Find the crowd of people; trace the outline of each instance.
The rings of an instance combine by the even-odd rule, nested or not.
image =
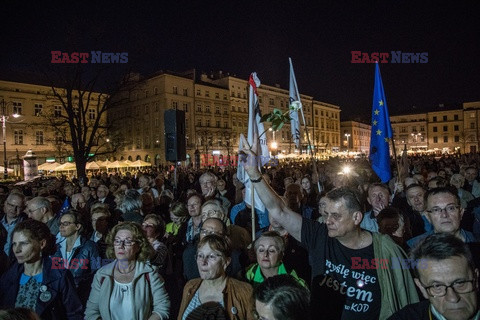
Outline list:
[[[259,168],[247,158],[257,157],[251,149],[245,149],[242,164],[265,209],[252,208],[245,200],[247,187],[238,180],[234,167],[198,169],[164,167],[136,173],[100,172],[86,179],[46,178],[19,185],[2,185],[0,192],[0,319],[278,319],[479,319],[478,292],[478,269],[480,254],[480,182],[478,172],[479,154],[436,157],[426,156],[410,157],[406,174],[395,175],[389,183],[380,183],[365,159],[349,161],[335,159],[319,162],[289,160],[272,167]]]

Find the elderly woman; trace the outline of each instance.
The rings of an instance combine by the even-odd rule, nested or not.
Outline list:
[[[168,258],[168,250],[166,245],[161,241],[164,236],[165,232],[165,224],[162,218],[154,214],[148,214],[144,219],[142,226],[146,236],[154,251],[154,254],[150,260],[151,263],[159,268],[160,275],[165,275],[167,258]]]
[[[465,182],[465,178],[463,175],[459,174],[453,174],[450,180],[450,184],[455,187],[457,188],[457,192],[460,199],[460,203],[462,208],[466,208],[468,202],[474,199],[473,195],[468,191],[463,188]]]
[[[51,234],[47,225],[39,221],[29,219],[18,223],[13,230],[12,239],[12,246],[16,261],[0,279],[0,305],[6,308],[23,307],[33,310],[43,319],[82,319],[82,304],[76,292],[74,280],[71,272],[59,265],[54,265],[48,255],[55,253],[55,237]]]
[[[198,267],[200,274],[200,278],[191,280],[185,285],[181,304],[179,312],[178,320],[193,319],[207,319],[209,315],[229,319],[253,319],[253,292],[252,288],[249,284],[231,278],[226,275],[226,270],[230,262],[230,258],[231,248],[228,239],[215,234],[209,234],[202,238],[198,244],[196,258]]]
[[[124,222],[118,224],[112,229],[107,237],[107,257],[116,259],[113,262],[99,269],[95,275],[85,314],[85,319],[124,319],[128,318],[139,319],[168,319],[169,314],[170,302],[164,287],[164,281],[158,273],[156,267],[152,266],[148,261],[152,253],[152,247],[138,224],[130,222]]]
[[[298,276],[294,269],[288,271],[282,261],[285,250],[285,243],[283,237],[275,231],[268,231],[264,233],[255,241],[254,246],[257,262],[249,268],[246,274],[246,279],[255,287],[262,283],[267,278],[281,274],[289,274],[293,277],[303,286],[305,286],[305,281]]]

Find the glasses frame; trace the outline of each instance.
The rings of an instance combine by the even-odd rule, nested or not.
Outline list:
[[[460,205],[451,203],[447,205],[443,208],[436,206],[428,210],[425,210],[428,212],[437,215],[441,214],[443,212],[447,212],[445,213],[450,214],[455,212],[459,209]],[[434,210],[436,211],[437,209],[441,211],[437,212],[434,212]],[[454,209],[446,209],[450,207],[450,208],[454,207]]]
[[[447,294],[448,290],[448,288],[450,288],[457,294],[465,294],[470,293],[476,290],[477,288],[477,279],[475,276],[473,279],[469,280],[465,280],[455,281],[449,285],[443,284],[438,284],[429,286],[425,286],[421,281],[420,283],[422,286],[426,291],[429,296],[437,298],[438,297],[443,297]],[[459,292],[455,289],[454,285],[459,283],[463,284],[467,283],[471,283],[472,285],[472,289],[468,291],[463,292]],[[444,287],[444,293],[442,294],[433,294],[429,291],[435,286],[442,287]]]
[[[114,239],[113,244],[114,247],[131,247],[137,243],[137,240],[128,240],[126,239],[122,240]],[[128,242],[128,243],[126,242],[127,240]]]
[[[219,257],[221,257],[224,255],[217,253],[211,253],[207,255],[205,255],[197,253],[196,255],[195,253],[195,258],[198,262],[198,260],[205,261],[205,258],[209,263],[213,263],[217,261]]]

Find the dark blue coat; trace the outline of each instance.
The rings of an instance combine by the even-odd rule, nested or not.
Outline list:
[[[54,320],[59,319],[83,319],[83,314],[82,305],[76,291],[72,274],[68,270],[62,269],[52,269],[52,263],[49,257],[43,258],[43,278],[42,285],[46,286],[51,295],[50,301],[42,302],[40,299],[40,293],[39,291],[35,312],[43,319],[50,319]],[[14,308],[19,288],[19,284],[20,278],[24,270],[24,265],[15,262],[9,269],[0,279],[0,308]]]

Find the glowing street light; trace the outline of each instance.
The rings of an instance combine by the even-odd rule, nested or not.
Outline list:
[[[349,144],[349,137],[352,135],[348,133],[345,133],[345,136],[347,140],[347,152],[348,154]]]
[[[4,179],[8,178],[7,162],[6,145],[6,124],[9,118],[9,115],[7,115],[7,104],[6,102],[3,98],[1,102],[2,108],[2,112],[1,119],[2,123],[3,141],[4,161]],[[18,112],[14,106],[14,114],[10,115],[14,118],[18,118],[21,116]]]

